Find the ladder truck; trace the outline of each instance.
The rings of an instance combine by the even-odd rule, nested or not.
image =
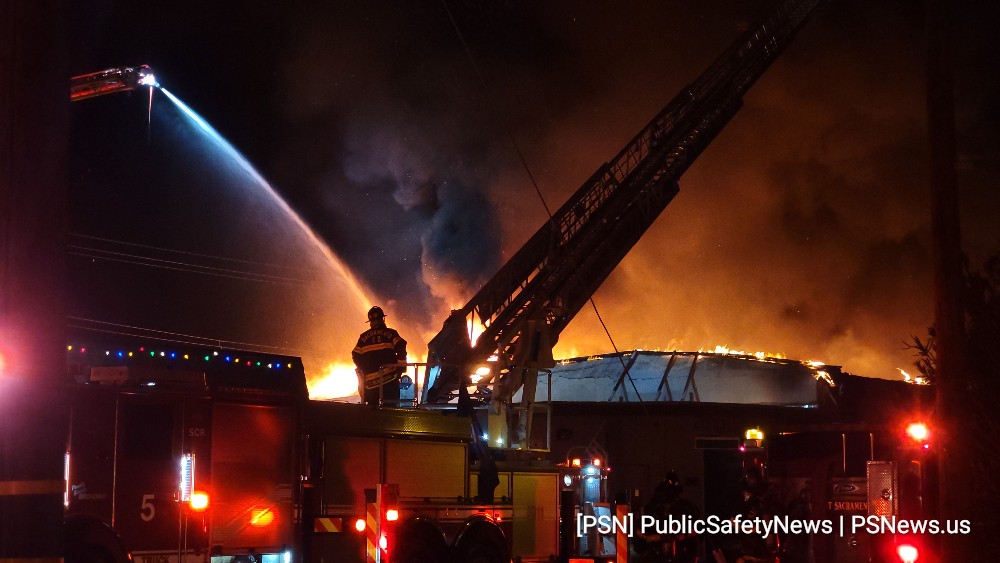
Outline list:
[[[603,472],[593,463],[567,463],[569,469],[544,469],[538,460],[550,454],[533,437],[534,396],[539,372],[553,366],[552,349],[561,332],[679,191],[678,180],[741,107],[742,97],[783,50],[821,0],[785,0],[763,24],[749,28],[696,80],[684,88],[616,155],[593,174],[463,308],[454,311],[428,345],[428,376],[416,402],[427,409],[372,409],[355,405],[283,402],[280,428],[296,427],[286,437],[293,442],[300,488],[274,501],[274,514],[293,514],[297,528],[281,535],[294,545],[271,543],[273,562],[341,560],[411,562],[546,560],[551,556],[600,558],[593,544],[585,547],[573,528],[574,512],[587,496],[584,473]],[[215,543],[211,517],[191,518],[197,525],[171,537],[173,552],[164,551],[156,561],[211,560],[213,563],[248,561],[258,553],[243,544],[226,547]],[[142,80],[134,69],[112,70],[74,78],[72,100],[155,84],[152,78]],[[212,411],[202,416],[206,436],[221,436],[202,445],[208,449],[198,459],[219,459],[224,433],[214,433]],[[113,472],[112,486],[142,477],[125,473],[117,462],[105,460],[105,470]],[[254,384],[228,399],[228,404],[253,405]],[[100,532],[119,536],[125,547],[142,537],[124,537],[111,521]],[[196,387],[204,405],[215,404],[211,388]],[[143,510],[135,516],[141,521],[150,512],[139,496],[128,501]],[[391,539],[380,534],[349,536],[352,525],[359,535],[382,529],[392,530]],[[479,323],[484,329],[475,341],[470,337],[469,324]],[[470,415],[472,429],[453,414],[456,399],[459,413]],[[475,406],[488,404],[484,430]],[[628,550],[619,545],[612,557],[624,562]],[[185,491],[182,478],[176,493],[178,500],[195,491]],[[187,532],[198,550],[186,550]],[[111,560],[106,551],[89,560]],[[183,509],[172,510],[184,524]],[[152,76],[148,67],[140,67],[143,77]],[[521,392],[520,405],[513,405],[515,394]],[[85,540],[91,528],[77,534]],[[140,395],[157,393],[148,387]]]

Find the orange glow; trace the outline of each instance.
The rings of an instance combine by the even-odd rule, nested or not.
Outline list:
[[[358,518],[355,522],[355,526],[356,531],[361,532],[363,532],[366,528],[366,523],[364,519],[360,518]]]
[[[386,521],[397,521],[399,518],[399,514],[398,510],[394,509],[388,509],[386,512]]]
[[[599,458],[595,458],[593,461],[593,465],[596,467],[600,467],[601,465],[601,461]]]
[[[573,458],[571,464],[574,467],[580,467],[581,465],[581,459],[579,458]]]
[[[380,548],[384,551],[387,551],[388,544],[387,539],[385,535],[382,535],[379,540],[379,544]]]
[[[257,509],[253,510],[250,524],[255,527],[264,527],[270,525],[274,520],[275,516],[271,508],[264,509]]]
[[[209,498],[208,494],[202,491],[195,491],[191,496],[189,502],[190,508],[197,513],[205,510],[209,507]]]

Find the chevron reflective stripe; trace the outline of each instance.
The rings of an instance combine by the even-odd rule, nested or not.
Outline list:
[[[326,533],[343,532],[343,519],[339,517],[316,517],[314,520],[314,532],[319,533]]]
[[[378,511],[376,503],[366,503],[366,518],[367,522],[366,531],[366,559],[367,563],[379,563],[379,552],[377,539],[378,529]]]
[[[368,374],[364,376],[366,389],[374,389],[398,379],[403,371],[398,368],[384,368],[382,370]]]
[[[615,542],[616,556],[615,563],[628,563],[628,537],[624,528],[617,528]],[[627,504],[622,503],[616,505],[616,517],[618,521],[623,522],[627,520],[628,508]]]

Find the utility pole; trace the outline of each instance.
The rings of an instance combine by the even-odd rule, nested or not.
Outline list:
[[[926,0],[928,132],[931,164],[930,171],[935,310],[938,362],[936,389],[938,427],[944,430],[943,450],[939,456],[939,509],[937,517],[944,519],[971,519],[972,476],[962,473],[970,467],[970,448],[962,431],[965,410],[962,406],[962,397],[969,376],[966,340],[958,177],[956,170],[956,137],[952,49],[952,34],[955,8],[950,0]],[[972,538],[983,530],[973,530],[973,536],[950,535],[941,537],[941,561],[976,561]]]
[[[62,558],[63,466],[67,424],[62,395],[65,373],[65,289],[68,128],[68,3],[63,0],[0,0],[0,563],[58,563]]]

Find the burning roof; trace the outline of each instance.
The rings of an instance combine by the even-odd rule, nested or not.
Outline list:
[[[840,375],[840,368],[819,363],[758,356],[711,352],[647,351],[632,351],[564,360],[551,370],[551,375],[539,373],[536,400],[562,402],[691,402],[771,405],[809,408],[818,406],[822,390],[833,386],[833,375]]]

